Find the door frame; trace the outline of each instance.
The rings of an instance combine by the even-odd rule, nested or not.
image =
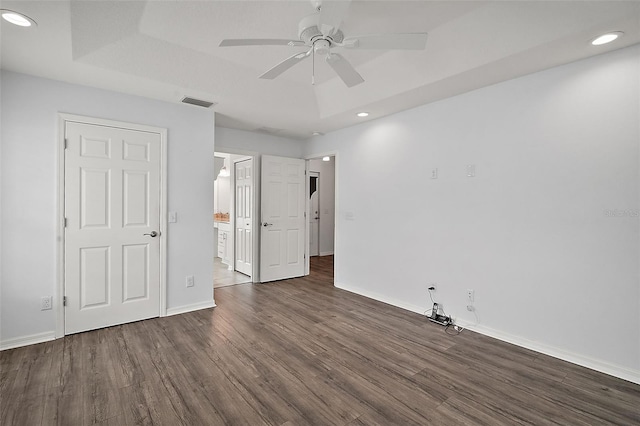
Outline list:
[[[334,229],[334,287],[336,284],[335,278],[337,274],[339,263],[339,249],[337,236],[340,221],[338,213],[340,212],[339,207],[339,154],[337,150],[330,151],[323,151],[309,154],[304,157],[306,165],[307,174],[306,185],[307,211],[309,211],[310,202],[309,197],[309,182],[310,176],[309,174],[310,160],[316,159],[320,159],[325,156],[333,157],[334,161]],[[305,263],[305,275],[310,275],[310,256],[306,256]],[[307,219],[306,244],[307,248],[309,244],[310,234],[310,227]]]
[[[250,278],[252,282],[255,269],[254,243],[256,239],[255,236],[255,220],[254,216],[256,211],[255,200],[256,200],[255,193],[256,178],[255,173],[255,160],[253,156],[243,155],[238,158],[230,161],[231,177],[231,185],[233,189],[231,196],[230,216],[232,233],[233,249],[232,267],[234,272],[238,272],[236,269],[236,222],[235,218],[236,196],[236,177],[235,172],[237,163],[250,160],[252,161],[252,177],[251,181],[252,185],[252,210],[251,214],[252,230],[251,228],[252,236],[252,255],[251,274]],[[238,154],[230,154],[233,155],[240,155]]]
[[[312,229],[309,223],[310,215],[313,214],[311,210],[311,203],[310,182],[313,174],[315,174],[317,178],[317,184],[316,189],[318,201],[318,217],[317,221],[318,225],[318,237],[316,242],[317,246],[317,256],[320,256],[320,213],[321,209],[320,204],[320,172],[311,171],[309,168],[309,160],[305,160],[306,168],[306,182],[307,188],[305,192],[306,201],[307,229],[307,236],[308,240],[306,244],[307,248],[307,257],[311,257],[311,250],[310,246]]]
[[[253,160],[253,177],[252,182],[253,186],[252,227],[253,232],[252,245],[252,274],[250,278],[252,283],[259,283],[259,262],[260,256],[259,251],[260,247],[259,232],[255,232],[255,229],[260,229],[258,221],[260,200],[260,182],[259,175],[261,171],[260,162],[261,154],[257,152],[251,151],[240,150],[222,147],[216,147],[214,151],[221,154],[228,154],[240,156],[242,157],[236,161]],[[233,234],[233,251],[232,267],[235,272],[235,187],[231,195],[230,218],[230,223]],[[235,160],[230,160],[230,180],[235,185]]]
[[[65,319],[63,303],[65,276],[64,272],[65,264],[64,252],[65,248],[65,152],[65,128],[67,122],[73,122],[154,133],[160,135],[160,214],[159,227],[160,235],[166,237],[160,239],[160,298],[159,317],[167,316],[167,281],[166,277],[167,265],[167,141],[167,129],[133,123],[117,121],[64,113],[58,113],[57,173],[57,206],[56,229],[57,243],[56,247],[57,269],[57,284],[52,304],[56,320],[55,338],[65,337]]]

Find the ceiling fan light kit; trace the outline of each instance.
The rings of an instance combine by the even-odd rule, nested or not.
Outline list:
[[[313,54],[324,56],[325,60],[347,87],[353,87],[365,81],[345,57],[337,53],[332,53],[332,48],[361,49],[403,50],[424,50],[426,46],[427,33],[376,34],[357,37],[346,38],[340,27],[350,5],[350,1],[333,1],[323,4],[317,0],[311,2],[316,12],[303,18],[298,25],[298,40],[268,39],[225,39],[220,43],[219,47],[282,45],[294,47],[299,46],[305,46],[309,49],[305,52],[299,52],[281,62],[263,74],[258,78],[267,79],[274,79],[295,65]],[[314,85],[315,61],[315,55],[311,80]]]

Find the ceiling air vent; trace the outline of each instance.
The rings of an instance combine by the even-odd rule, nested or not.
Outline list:
[[[206,108],[208,108],[214,105],[215,105],[215,103],[189,97],[184,97],[181,102],[198,106]]]

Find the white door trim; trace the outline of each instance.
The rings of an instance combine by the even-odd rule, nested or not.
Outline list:
[[[333,157],[335,162],[334,167],[334,254],[334,287],[335,285],[335,277],[339,276],[337,274],[339,263],[338,231],[340,220],[339,213],[341,212],[339,208],[339,155],[338,151],[330,151],[318,152],[306,155],[304,158],[306,161],[308,171],[309,160],[322,158],[325,156]],[[309,275],[310,271],[309,256],[307,256],[305,270],[306,275]],[[309,232],[307,229],[307,238],[309,238]],[[309,187],[308,181],[306,182],[307,188]],[[306,194],[307,199],[310,194]],[[308,247],[308,239],[306,243]]]
[[[321,204],[320,195],[321,191],[320,180],[320,172],[312,171],[309,168],[309,161],[307,161],[307,183],[309,193],[307,196],[307,221],[308,223],[314,213],[311,208],[311,203],[310,182],[312,177],[317,177],[316,186],[317,198],[318,202],[317,205],[318,209],[317,214],[317,219],[318,233],[316,241],[317,249],[317,254],[314,256],[320,256],[320,232]],[[312,230],[310,225],[308,224],[307,236],[308,240],[306,247],[308,248],[307,253],[307,259],[311,258],[311,245],[310,247]]]
[[[260,185],[260,181],[259,177],[261,172],[260,161],[261,163],[261,154],[253,151],[239,150],[230,148],[220,147],[215,149],[215,153],[239,155],[243,156],[242,160],[253,159],[253,194],[252,228],[258,230],[258,232],[253,232],[252,247],[253,262],[252,269],[251,282],[255,283],[259,283],[259,269],[260,251],[259,230],[260,230],[259,215],[260,197],[259,199]],[[235,191],[231,198],[232,202],[232,208],[235,209]],[[234,170],[229,172],[234,173]],[[235,268],[235,262],[233,267]]]
[[[166,300],[167,290],[166,283],[167,249],[166,251],[167,218],[167,129],[131,123],[89,117],[64,113],[58,113],[57,179],[58,185],[57,201],[58,205],[56,223],[57,221],[57,243],[56,247],[57,263],[57,287],[53,302],[56,320],[55,338],[64,337],[65,330],[63,301],[64,289],[64,270],[65,264],[64,253],[65,243],[64,239],[65,217],[64,207],[65,203],[65,122],[72,122],[121,128],[159,134],[161,142],[160,155],[160,234],[166,238],[160,238],[160,307],[159,311],[161,317],[167,315]]]
[[[236,164],[245,161],[252,160],[252,176],[251,180],[252,188],[252,192],[251,203],[252,201],[251,215],[252,237],[251,235],[252,253],[251,275],[250,277],[253,282],[255,262],[254,249],[253,245],[255,240],[255,214],[256,210],[255,199],[255,161],[253,156],[242,156],[231,161],[232,165],[230,167],[232,170],[232,182],[233,192],[231,198],[231,218],[233,221],[231,226],[233,235],[232,237],[233,245],[233,256],[232,265],[233,271],[236,271],[236,252],[235,252],[237,243],[236,238],[237,233],[236,230],[236,223],[235,219],[236,215],[235,209],[236,205],[236,198],[237,194],[236,189],[236,177],[235,172],[236,168]]]

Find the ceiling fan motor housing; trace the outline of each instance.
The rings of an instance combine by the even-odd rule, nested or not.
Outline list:
[[[320,15],[319,13],[314,13],[303,18],[299,24],[299,39],[309,46],[315,46],[315,52],[319,54],[326,54],[333,43],[341,43],[344,39],[344,33],[339,29],[332,36],[324,36],[318,26]],[[319,41],[323,41],[325,42],[315,44]]]

